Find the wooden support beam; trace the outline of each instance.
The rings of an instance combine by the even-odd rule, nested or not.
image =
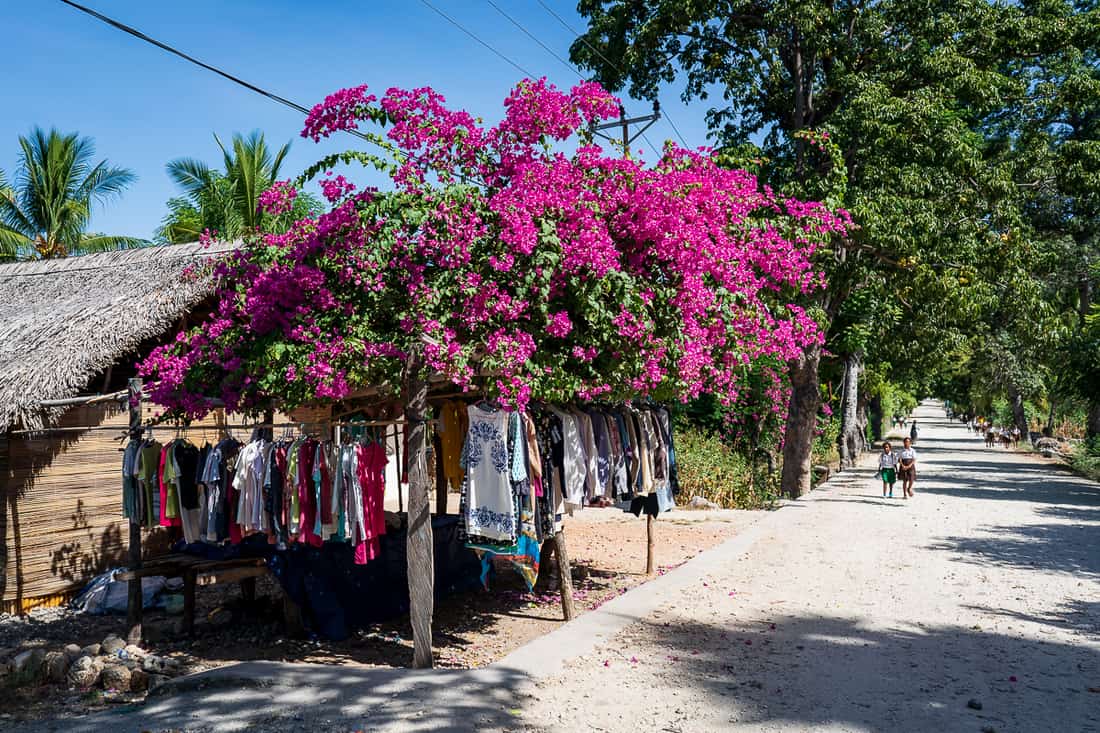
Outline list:
[[[206,586],[231,582],[241,582],[243,591],[245,581],[252,579],[252,600],[255,596],[255,578],[266,575],[270,572],[264,567],[250,567],[246,566],[221,570],[214,570],[202,572],[189,571],[196,576],[196,586]]]
[[[646,531],[646,545],[647,549],[646,560],[646,575],[651,576],[656,572],[655,561],[655,529],[654,524],[655,520],[653,516],[647,514]]]
[[[133,644],[140,644],[142,636],[142,619],[143,605],[142,582],[139,574],[128,582],[127,625],[127,640]],[[142,379],[132,377],[128,382],[129,427],[132,437],[136,437],[141,427],[142,417]],[[134,512],[135,516],[129,518],[129,539],[128,554],[129,566],[132,571],[140,571],[142,565],[141,530],[139,512]]]
[[[422,377],[421,364],[416,355],[411,355],[406,365],[405,381],[406,417],[409,438],[407,462],[409,491],[408,503],[407,556],[407,571],[410,599],[410,618],[413,632],[414,652],[413,667],[418,668],[433,667],[432,644],[432,620],[434,608],[434,546],[429,505],[429,480],[427,469],[427,398],[428,384]]]
[[[558,564],[559,581],[564,619],[568,621],[572,620],[576,615],[573,593],[573,589],[571,573],[571,566],[567,550],[564,526],[555,534],[554,541]]]

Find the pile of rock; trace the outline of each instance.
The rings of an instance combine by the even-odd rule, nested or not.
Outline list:
[[[33,648],[17,653],[9,661],[0,660],[0,682],[23,685],[44,683],[62,685],[84,690],[99,687],[105,690],[120,692],[144,692],[154,690],[182,671],[177,660],[148,653],[140,647],[126,642],[115,635],[110,635],[101,642],[82,647],[71,643],[61,650]]]

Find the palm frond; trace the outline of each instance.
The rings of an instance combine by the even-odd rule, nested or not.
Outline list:
[[[213,177],[213,171],[204,163],[194,158],[179,158],[169,162],[166,167],[169,177],[189,195],[196,195],[211,184]]]
[[[137,180],[136,175],[130,170],[118,167],[108,166],[106,161],[102,161],[94,167],[80,184],[78,197],[87,200],[96,200],[101,202],[121,194],[123,190]]]
[[[70,254],[79,254],[140,248],[151,244],[148,240],[132,237],[112,235],[93,234],[83,237],[76,246],[70,247]]]
[[[74,133],[64,134],[55,129],[45,130],[36,126],[27,136],[19,136],[20,158],[15,185],[7,188],[0,200],[0,222],[8,231],[6,248],[10,248],[14,231],[23,238],[21,247],[24,254],[45,257],[62,256],[81,247],[90,218],[92,202],[104,200],[118,194],[134,180],[134,173],[124,169],[110,166],[104,161],[93,163],[94,147],[92,140]],[[115,243],[120,245],[129,238],[122,238]]]
[[[269,176],[272,183],[279,179],[279,172],[284,161],[290,150],[291,144],[288,142],[279,149],[275,155],[270,165]]]

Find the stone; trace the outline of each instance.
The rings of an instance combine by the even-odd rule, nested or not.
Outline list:
[[[689,503],[689,507],[697,509],[717,509],[719,508],[718,504],[700,496],[693,496]]]
[[[171,675],[179,671],[180,664],[177,660],[165,657],[161,657],[153,655],[148,655],[142,661],[142,667],[146,672],[160,674]]]
[[[51,651],[45,654],[42,664],[42,675],[47,681],[57,684],[63,684],[66,682],[68,669],[70,664],[68,657],[64,652],[56,651]]]
[[[102,670],[102,666],[94,657],[88,656],[83,656],[76,660],[70,667],[67,674],[68,681],[70,686],[78,688],[85,689],[95,686],[99,679]]]
[[[147,685],[148,691],[151,693],[162,687],[171,680],[168,676],[160,674],[149,674]]]
[[[967,707],[974,710],[983,710],[983,705],[981,701],[975,698],[971,698],[967,703]]]
[[[148,690],[150,678],[149,674],[139,667],[131,671],[130,686],[131,691],[136,692],[143,692]]]
[[[101,651],[101,645],[98,643],[94,643],[81,648],[81,656],[91,657],[95,657],[99,655]]]
[[[131,688],[131,672],[125,665],[116,664],[112,665],[107,665],[102,672],[100,682],[102,687],[106,690],[115,690],[123,692],[129,692]]]
[[[82,656],[83,652],[81,646],[71,643],[64,647],[63,652],[70,664]]]
[[[11,675],[20,681],[28,681],[33,679],[37,679],[41,671],[42,664],[45,657],[45,651],[39,647],[21,652],[14,657],[11,662]]]
[[[126,643],[117,636],[112,635],[105,638],[101,646],[101,654],[108,655],[115,655],[119,651],[126,647]]]
[[[130,644],[125,647],[125,652],[127,653],[127,657],[131,659],[140,660],[147,656],[147,652],[138,646],[133,644]]]

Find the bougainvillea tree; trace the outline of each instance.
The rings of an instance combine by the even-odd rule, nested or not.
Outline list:
[[[325,172],[338,161],[360,160],[382,168],[392,177],[392,190],[362,190],[329,170],[320,182],[331,209],[279,235],[257,235],[217,268],[222,286],[213,318],[150,355],[141,365],[152,399],[180,417],[198,417],[220,403],[235,411],[248,411],[273,400],[286,407],[342,399],[362,386],[387,383],[397,387],[412,355],[423,371],[443,376],[461,387],[478,387],[519,408],[531,400],[618,399],[639,395],[685,399],[705,393],[736,403],[741,378],[756,359],[784,362],[823,337],[813,319],[789,301],[823,283],[809,262],[815,247],[847,226],[847,215],[819,204],[780,197],[745,171],[722,169],[706,150],[688,151],[669,144],[655,164],[615,157],[593,144],[587,125],[616,115],[619,102],[596,84],[582,83],[566,93],[541,80],[524,80],[506,98],[504,119],[490,128],[468,113],[449,109],[437,91],[390,89],[378,100],[365,86],[337,91],[311,111],[302,134],[313,139],[375,123],[385,132],[365,132],[393,154],[387,158],[352,152],[323,161],[307,174]],[[288,210],[296,189],[288,181],[266,191],[261,202],[271,214]]]

